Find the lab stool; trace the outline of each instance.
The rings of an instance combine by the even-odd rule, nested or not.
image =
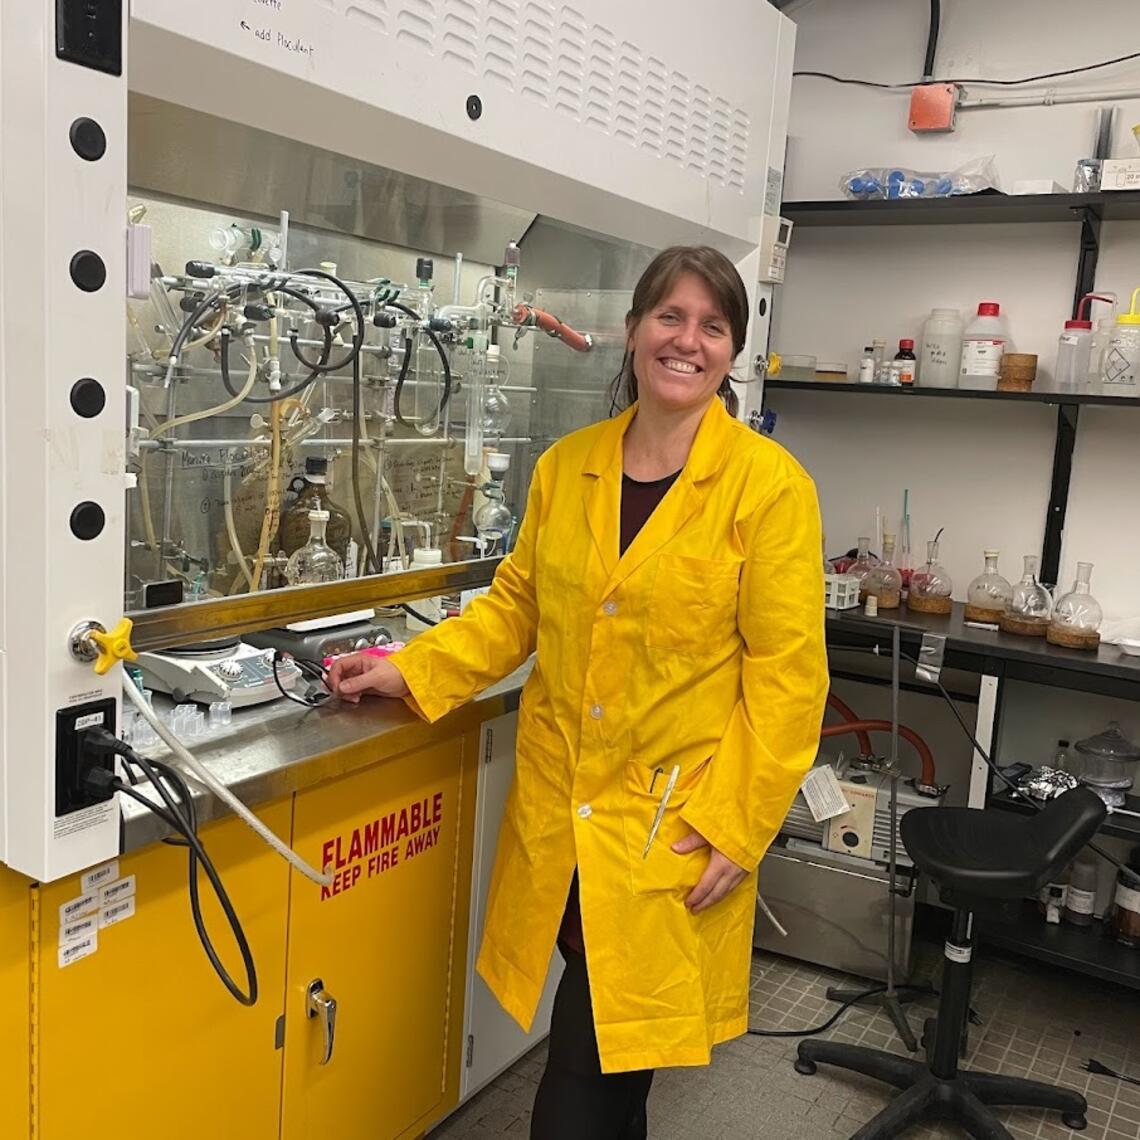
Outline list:
[[[926,1062],[850,1044],[810,1040],[799,1044],[795,1070],[804,1075],[814,1074],[819,1062],[865,1074],[903,1091],[855,1134],[851,1140],[893,1140],[917,1122],[934,1118],[952,1119],[978,1140],[1010,1140],[1010,1135],[988,1106],[1021,1106],[1060,1110],[1065,1126],[1082,1131],[1086,1126],[1086,1099],[1074,1091],[1025,1079],[958,1069],[970,1003],[974,916],[999,917],[1036,892],[1073,859],[1095,833],[1106,813],[1102,800],[1082,786],[1063,794],[1033,816],[1020,818],[1004,813],[963,808],[943,808],[905,813],[901,821],[902,840],[915,865],[939,884],[942,900],[954,908],[951,934],[945,945],[942,989],[936,1023],[926,1027]]]

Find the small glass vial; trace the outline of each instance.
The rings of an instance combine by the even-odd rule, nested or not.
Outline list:
[[[1014,588],[1009,608],[998,621],[1003,632],[1024,636],[1045,637],[1048,629],[1052,608],[1051,594],[1039,583],[1037,576],[1039,561],[1036,555],[1025,555],[1023,576]]]
[[[875,382],[875,374],[876,364],[874,354],[874,347],[869,345],[864,347],[858,374],[858,382],[870,384]]]
[[[1013,591],[1012,585],[998,571],[999,550],[985,550],[984,555],[985,568],[982,574],[971,581],[968,587],[964,616],[965,620],[997,625],[1009,606]]]
[[[895,548],[895,535],[884,534],[883,543],[883,558],[879,565],[871,569],[861,581],[860,600],[864,602],[872,595],[876,598],[878,611],[897,609],[901,604],[902,576],[893,564]]]
[[[919,612],[935,614],[949,614],[952,610],[952,598],[953,584],[948,572],[939,562],[939,544],[937,540],[927,542],[927,560],[924,566],[912,574],[909,585],[908,609]]]
[[[1073,649],[1096,650],[1100,643],[1099,629],[1103,619],[1103,610],[1090,591],[1090,580],[1093,567],[1091,563],[1078,563],[1076,580],[1071,591],[1063,596],[1054,607],[1047,634],[1047,640],[1053,644]]]
[[[879,564],[879,559],[869,552],[870,539],[866,537],[861,537],[857,539],[858,551],[856,559],[845,571],[847,575],[856,577],[862,582],[868,573]],[[866,599],[861,596],[861,601]]]
[[[344,577],[344,563],[340,557],[326,542],[325,533],[330,516],[328,511],[322,510],[309,511],[310,540],[289,558],[285,568],[285,578],[289,585],[307,584],[338,581]]]

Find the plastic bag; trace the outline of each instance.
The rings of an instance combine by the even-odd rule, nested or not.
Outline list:
[[[950,172],[919,172],[903,168],[878,168],[858,170],[846,173],[840,180],[840,188],[847,198],[861,200],[946,197],[976,193],[988,189],[998,189],[998,178],[994,155],[972,160]]]

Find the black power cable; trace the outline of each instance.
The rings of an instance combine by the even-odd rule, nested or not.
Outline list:
[[[159,806],[136,790],[134,776],[128,771],[129,784],[102,768],[92,768],[87,777],[92,786],[121,792],[143,805],[181,836],[188,849],[189,865],[188,888],[193,921],[200,941],[212,966],[230,994],[244,1006],[253,1006],[258,998],[258,985],[255,965],[247,938],[219,875],[197,834],[197,818],[191,793],[181,773],[163,762],[142,757],[124,742],[105,729],[95,728],[84,733],[84,748],[88,755],[112,755],[121,757],[126,765],[138,767],[148,779],[165,805]],[[246,990],[242,990],[229,974],[217,954],[202,917],[198,880],[199,865],[204,870],[234,936],[246,974]],[[174,794],[167,786],[168,782],[174,789]]]
[[[924,60],[923,77],[924,82],[932,81],[939,36],[940,26],[941,7],[940,0],[930,0],[930,16],[928,36]]]
[[[310,374],[289,387],[267,396],[256,396],[251,394],[244,397],[243,403],[270,404],[298,395],[323,375],[322,371],[312,370]],[[221,341],[220,366],[222,381],[228,393],[236,399],[240,390],[233,383],[230,370],[229,355],[232,334],[228,328],[222,328],[220,335]],[[321,360],[326,360],[333,347],[333,339],[330,331],[325,329]]]
[[[1016,79],[987,79],[979,77],[925,79],[916,82],[891,84],[840,76],[827,72],[812,70],[794,71],[792,77],[811,77],[825,79],[837,83],[886,90],[909,90],[929,82],[950,84],[982,86],[1018,86],[1045,80],[1090,72],[1140,58],[1140,52],[1133,52],[1115,58],[1088,65],[1028,76]]]
[[[437,415],[441,415],[450,399],[452,380],[449,362],[442,344],[433,330],[425,326],[420,329],[431,341],[439,356],[443,372],[444,382]],[[404,357],[398,377],[394,397],[394,410],[397,420],[405,427],[414,427],[403,417],[400,406],[401,395],[407,376],[411,353],[414,346],[411,336],[406,336]],[[400,302],[392,300],[386,303],[386,307],[395,309],[419,321],[421,317],[416,311]]]

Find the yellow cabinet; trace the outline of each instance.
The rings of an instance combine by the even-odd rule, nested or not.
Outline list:
[[[376,766],[296,795],[293,845],[314,865],[331,864],[337,879],[331,888],[317,887],[294,873],[292,879],[286,1010],[283,1140],[335,1136],[340,1140],[391,1140],[418,1135],[456,1102],[458,1090],[476,753],[472,740],[458,738],[385,760]],[[327,1000],[336,1001],[334,1019]]]
[[[117,868],[122,898],[135,897],[134,914],[98,931],[96,952],[61,967],[59,954],[60,908],[85,894],[79,875],[39,887],[38,1028],[35,1045],[38,1136],[50,1140],[76,1136],[105,1140],[161,1135],[166,1140],[278,1140],[282,1057],[275,1038],[284,990],[290,868],[240,821],[232,818],[202,828],[201,834],[243,925],[256,963],[261,997],[252,1009],[238,1004],[215,975],[199,943],[188,907],[186,849],[158,843],[119,859]],[[227,924],[202,875],[202,910],[221,959],[234,979],[244,987],[244,971]],[[282,836],[290,834],[290,799],[258,808],[264,822]],[[27,1136],[22,1132],[2,1130],[2,1136]]]
[[[31,968],[31,914],[32,882],[21,875],[0,865],[0,991],[5,996],[0,1005],[0,1137],[26,1137],[29,1133],[30,1084]]]

